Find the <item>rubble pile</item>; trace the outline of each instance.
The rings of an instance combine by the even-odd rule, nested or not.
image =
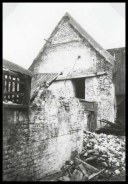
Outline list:
[[[68,160],[62,168],[62,171],[60,175],[57,180],[60,181],[91,181],[89,180],[96,181],[109,181],[111,177],[116,177],[116,176],[120,177],[121,174],[125,172],[125,137],[123,136],[118,136],[94,133],[87,131],[85,132],[84,133],[84,138],[83,149],[81,153],[79,155],[77,152],[73,153],[73,156],[69,162]]]
[[[123,136],[118,137],[120,136],[109,135],[103,134],[104,133],[99,134],[88,132],[86,131],[84,135],[84,141],[83,150],[81,154],[82,159],[88,163],[92,164],[98,168],[99,169],[104,167],[109,169],[110,171],[111,169],[116,173],[114,174],[118,174],[123,170],[125,170],[125,137]]]

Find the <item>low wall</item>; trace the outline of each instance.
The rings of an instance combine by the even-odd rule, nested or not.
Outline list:
[[[86,129],[87,124],[87,120],[86,113],[82,105],[79,100],[74,98],[67,99],[58,99],[48,91],[42,98],[38,98],[33,102],[33,106],[29,108],[28,111],[24,109],[20,110],[12,109],[4,109],[3,124],[4,124],[3,129],[3,179],[11,181],[37,181],[47,174],[51,174],[60,170],[60,169],[66,160],[70,159],[73,150],[77,150],[79,153],[82,149],[83,143],[83,129]]]
[[[3,111],[3,180],[5,181],[9,181],[26,180],[29,174],[28,157],[28,149],[29,132],[29,128],[28,113],[27,109],[21,109],[13,108],[9,107],[11,108],[4,108]]]

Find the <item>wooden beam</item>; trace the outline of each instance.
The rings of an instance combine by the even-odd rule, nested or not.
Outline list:
[[[23,108],[28,109],[29,107],[29,106],[21,104],[12,104],[14,103],[10,104],[4,104],[3,102],[3,108],[11,108],[16,109],[20,108],[25,109]]]
[[[89,176],[88,181],[90,181],[105,171],[107,169],[103,169],[97,173],[95,173]]]
[[[91,165],[78,158],[75,157],[75,160],[81,163],[88,169],[93,171],[94,172],[98,172],[99,170]]]
[[[24,93],[18,92],[14,92],[6,91],[5,93],[4,91],[4,95],[19,95],[20,96],[24,95]]]

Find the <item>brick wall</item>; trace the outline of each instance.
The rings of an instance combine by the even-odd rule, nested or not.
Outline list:
[[[77,150],[79,153],[82,149],[83,141],[83,129],[86,129],[87,123],[87,117],[82,105],[79,100],[74,98],[66,99],[57,98],[48,91],[45,96],[40,99],[36,98],[33,104],[29,109],[29,113],[26,109],[4,109],[3,120],[3,179],[9,181],[36,181],[41,180],[42,177],[47,174],[53,173],[60,170],[60,169],[66,160],[70,159],[72,151]]]

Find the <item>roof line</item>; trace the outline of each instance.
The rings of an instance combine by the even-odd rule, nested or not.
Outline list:
[[[33,62],[28,69],[29,70],[31,70],[31,68],[35,63],[39,57],[40,55],[44,50],[47,45],[47,44],[51,44],[47,42],[45,43],[44,44],[42,48],[41,48],[38,54],[33,61]],[[47,40],[48,41],[49,41],[53,34],[56,30],[56,29],[63,19],[63,16],[61,19],[55,27]]]
[[[25,74],[31,76],[32,76],[32,72],[28,70],[27,70],[24,68],[16,64],[5,59],[3,59],[3,67],[11,71],[20,73]]]
[[[70,20],[69,21],[72,26],[86,39],[87,39],[88,42],[102,55],[107,61],[113,65],[114,65],[114,62],[115,60],[112,55],[108,52],[102,47],[83,29],[78,22],[75,22],[77,21],[73,19],[69,13],[67,13],[63,16],[67,17],[65,16],[69,17]]]
[[[58,25],[60,24],[64,17],[68,17],[69,18],[69,22],[74,28],[75,29],[79,32],[81,36],[85,38],[92,46],[93,47],[95,48],[97,52],[101,54],[111,65],[114,65],[115,60],[113,56],[103,48],[88,34],[79,24],[80,23],[75,22],[77,21],[73,19],[70,14],[66,12],[64,16],[61,19],[53,30],[48,39],[47,40],[49,41],[53,34],[57,29]],[[31,68],[35,63],[38,59],[41,53],[42,53],[44,49],[49,43],[46,42],[40,50],[38,54],[35,59],[34,59],[32,64],[30,65],[29,70],[31,70]]]
[[[107,51],[110,50],[116,50],[125,49],[125,47],[119,47],[115,48],[112,48],[106,49]]]

